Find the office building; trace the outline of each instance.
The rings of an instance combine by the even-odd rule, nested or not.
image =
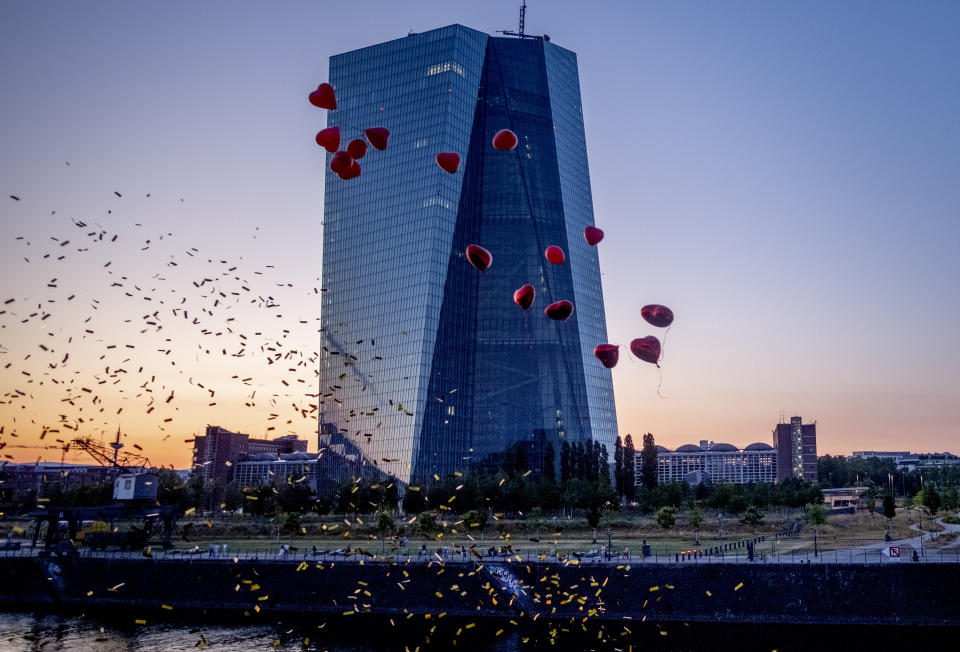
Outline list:
[[[232,432],[218,426],[208,426],[204,435],[195,436],[194,443],[192,472],[208,480],[216,480],[228,483],[233,477],[233,465],[237,463],[243,455],[262,453],[285,454],[305,452],[307,448],[307,441],[299,439],[296,435],[288,435],[269,440],[252,438],[247,434]]]
[[[948,452],[942,453],[933,453],[911,454],[897,461],[897,465],[898,469],[910,471],[920,469],[920,470],[934,468],[960,465],[960,457]]]
[[[777,451],[765,443],[753,443],[742,449],[727,443],[715,443],[704,440],[698,445],[686,444],[673,451],[658,445],[657,464],[658,483],[683,482],[693,485],[701,483],[712,484],[723,482],[734,484],[746,484],[758,482],[773,483],[776,479]],[[640,450],[636,458],[636,468],[640,468]],[[637,473],[637,485],[641,484]]]
[[[897,464],[899,464],[901,460],[911,457],[911,453],[907,451],[855,451],[849,456],[853,458],[867,459],[871,458],[884,459],[891,459]]]
[[[782,422],[776,425],[773,431],[773,445],[777,450],[777,481],[793,478],[813,483],[818,483],[818,465],[816,441],[816,421],[812,424],[803,424],[800,416],[793,416],[788,423]]]
[[[903,470],[914,470],[920,468],[940,467],[960,464],[960,457],[948,452],[940,453],[927,453],[921,454],[904,451],[891,452],[881,451],[854,451],[850,457],[863,459],[872,458],[893,460],[897,468]]]
[[[342,142],[364,137],[362,129],[380,125],[391,130],[386,151],[367,150],[359,177],[345,181],[327,169],[325,183],[322,319],[323,350],[320,365],[321,437],[342,433],[368,461],[405,482],[427,480],[479,464],[493,464],[497,454],[516,442],[550,443],[558,457],[561,443],[595,440],[614,450],[616,422],[611,373],[591,355],[596,345],[607,341],[597,248],[585,243],[584,228],[594,223],[576,55],[542,38],[496,38],[457,24],[333,56],[328,79],[337,92],[338,108],[328,113],[328,125],[340,127]],[[480,273],[464,257],[468,244],[482,245],[494,255],[491,267]],[[566,322],[546,319],[543,308],[557,300],[571,300],[576,310]],[[528,282],[536,288],[536,300],[526,312],[513,303],[513,292]],[[490,144],[496,132],[510,128],[520,139],[514,150],[498,151]],[[434,160],[439,152],[457,152],[461,158],[460,171],[448,175]],[[546,262],[543,251],[554,244],[567,253],[564,265]]]
[[[317,492],[318,464],[317,455],[303,452],[285,454],[267,453],[259,453],[243,456],[234,466],[234,481],[241,487],[249,488],[265,486],[279,486],[289,484],[305,485],[313,492]]]

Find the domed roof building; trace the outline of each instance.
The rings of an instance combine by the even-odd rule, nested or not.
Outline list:
[[[759,442],[751,444],[742,450],[729,443],[701,440],[699,445],[693,444],[683,444],[671,452],[659,446],[657,461],[658,481],[663,484],[673,482],[686,482],[690,484],[727,482],[737,484],[760,482],[775,482],[777,463],[777,451],[773,447]]]
[[[739,449],[731,444],[725,443],[711,443],[709,450],[712,452],[725,452],[738,451]]]

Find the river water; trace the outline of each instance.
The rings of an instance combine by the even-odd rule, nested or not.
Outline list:
[[[430,625],[408,626],[399,631],[368,622],[358,623],[358,630],[342,622],[334,629],[302,622],[290,626],[278,623],[251,625],[154,623],[143,625],[125,617],[117,620],[51,613],[9,612],[0,614],[0,651],[61,652],[162,652],[203,649],[227,652],[254,650],[279,651],[329,650],[337,652],[363,652],[381,650],[448,649],[454,633],[451,625],[434,632],[431,641]],[[504,652],[520,649],[523,640],[515,633],[497,636],[487,625],[472,627],[470,640],[460,640],[460,647],[489,649]]]
[[[380,650],[493,650],[501,652],[520,650],[655,650],[806,650],[903,649],[934,644],[945,639],[957,640],[960,628],[853,626],[716,624],[666,622],[656,623],[629,621],[607,625],[601,634],[596,628],[583,630],[579,622],[521,624],[512,628],[507,622],[478,622],[464,633],[468,621],[400,623],[340,620],[319,625],[314,622],[259,624],[159,623],[139,624],[125,616],[115,619],[51,613],[0,612],[0,652],[167,652],[203,649],[226,652],[254,650],[360,652]]]

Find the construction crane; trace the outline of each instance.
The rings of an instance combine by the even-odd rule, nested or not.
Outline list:
[[[72,448],[76,448],[84,451],[96,460],[101,466],[115,468],[121,471],[131,467],[148,468],[153,466],[147,457],[134,452],[125,452],[121,454],[120,450],[125,446],[120,441],[120,430],[118,426],[115,441],[108,444],[103,444],[90,438],[75,438],[66,445]],[[141,449],[135,443],[134,448]]]
[[[525,24],[526,2],[523,0],[519,16],[519,28],[517,32],[498,30],[498,32],[506,36],[515,36],[521,38],[529,38],[549,41],[550,39],[548,35],[533,35],[525,33]]]

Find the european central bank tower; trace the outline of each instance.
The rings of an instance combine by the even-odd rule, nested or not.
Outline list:
[[[611,373],[593,355],[594,346],[607,341],[597,247],[588,246],[582,232],[594,222],[576,55],[542,38],[496,38],[456,24],[331,57],[329,79],[337,94],[338,108],[328,113],[328,126],[339,126],[344,144],[375,125],[391,130],[386,150],[367,150],[359,177],[344,181],[327,168],[325,183],[320,374],[320,446],[345,436],[347,449],[406,483],[418,483],[478,465],[495,465],[505,449],[521,441],[534,468],[550,442],[558,461],[562,442],[599,441],[612,453],[617,431]],[[480,273],[464,256],[468,244],[477,244],[492,252],[492,266]],[[570,299],[576,310],[567,321],[553,321],[543,314],[548,303]],[[495,133],[510,128],[520,140],[515,150],[498,151],[491,145]],[[536,288],[535,302],[526,312],[513,302],[513,292],[528,282]],[[435,161],[438,152],[459,152],[462,164],[454,175],[443,171]],[[567,262],[554,266],[543,253],[552,244],[564,249]]]

